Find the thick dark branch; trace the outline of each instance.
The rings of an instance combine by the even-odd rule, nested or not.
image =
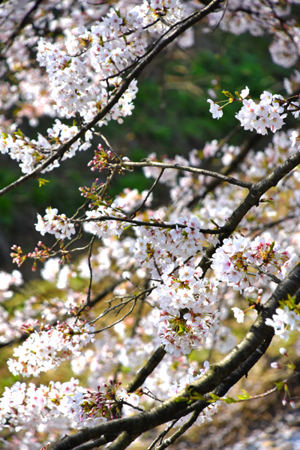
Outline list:
[[[219,363],[213,366],[215,373],[213,378],[215,383],[214,389],[239,367],[247,358],[251,356],[262,343],[272,339],[274,332],[273,328],[265,324],[266,318],[271,318],[275,311],[279,306],[279,301],[287,299],[288,295],[294,296],[300,288],[300,263],[292,270],[292,271],[278,286],[267,302],[262,308],[261,312],[249,331],[240,343]],[[199,381],[194,383],[194,386],[197,387],[197,392],[204,394],[208,392],[212,381],[209,370]],[[196,384],[199,383],[199,390]]]
[[[155,351],[147,362],[139,371],[133,379],[127,386],[126,388],[127,392],[133,392],[141,386],[144,382],[148,376],[149,376],[162,360],[166,353],[165,349],[164,349],[163,345],[160,345]]]
[[[220,397],[224,396],[232,386],[236,384],[242,377],[247,375],[250,370],[258,361],[261,358],[268,348],[271,342],[274,332],[269,338],[263,341],[263,342],[247,359],[214,390],[214,394]]]
[[[136,429],[135,433],[132,432],[130,433],[126,431],[123,431],[114,442],[107,447],[106,446],[107,450],[125,450],[140,434]]]
[[[75,448],[74,450],[94,450],[102,445],[104,445],[108,443],[108,442],[104,436],[99,439],[94,440],[90,442],[83,444]]]
[[[280,300],[286,299],[288,295],[294,295],[300,288],[300,262],[285,279],[279,285],[263,308],[256,321],[243,339],[221,362],[212,366],[209,371],[198,380],[191,384],[193,391],[203,395],[213,391],[223,396],[228,389],[234,385],[238,379],[249,371],[266,350],[271,341],[274,332],[272,327],[266,325],[265,321],[267,317],[271,318],[279,304]],[[140,435],[144,432],[168,421],[184,416],[190,412],[203,410],[207,405],[206,400],[199,400],[191,404],[188,387],[175,396],[148,412],[142,413],[129,418],[119,419],[80,431],[74,435],[65,438],[53,447],[53,450],[70,450],[79,445],[92,439],[96,439],[103,435],[120,434],[125,431],[134,437],[138,429]]]
[[[258,206],[261,197],[271,188],[276,186],[279,181],[296,167],[300,164],[300,152],[296,152],[291,156],[283,163],[277,167],[275,169],[272,173],[262,180],[253,185],[249,193],[245,199],[233,213],[227,222],[225,227],[230,233],[235,229],[242,219],[248,212],[253,206]]]

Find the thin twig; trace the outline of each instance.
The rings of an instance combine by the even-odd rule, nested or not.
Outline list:
[[[162,450],[168,447],[172,444],[181,436],[194,424],[198,417],[200,413],[199,411],[194,411],[191,416],[186,423],[179,428],[174,434],[167,439],[160,445],[155,449],[157,450]]]
[[[84,305],[78,310],[77,315],[76,321],[77,321],[82,311],[88,306],[90,306],[90,302],[91,290],[92,286],[93,274],[91,265],[92,249],[95,238],[95,236],[93,236],[89,244],[88,262],[89,272],[90,273],[88,291],[86,301]]]
[[[136,304],[136,300],[133,300],[134,303],[133,304],[129,312],[124,315],[121,319],[117,321],[112,324],[105,327],[99,330],[94,331],[93,334],[97,334],[102,332],[113,327],[124,320],[127,317],[131,314]]]
[[[162,440],[167,433],[172,429],[178,420],[179,419],[174,419],[169,426],[158,435],[147,449],[148,450],[152,450],[158,441],[162,441]]]
[[[136,226],[145,226],[162,228],[169,229],[186,228],[187,225],[181,224],[170,224],[162,222],[156,221],[151,222],[135,220],[136,219],[130,219],[126,217],[119,217],[107,215],[104,215],[99,217],[86,219],[87,218],[75,219],[72,221],[77,222],[100,222],[108,220],[112,220],[117,221],[129,223]],[[217,229],[205,229],[199,228],[199,232],[206,234],[212,234],[214,235],[219,234],[225,231],[225,226]]]
[[[126,301],[113,306],[111,306],[108,308],[96,318],[89,322],[90,323],[94,323],[105,316],[106,315],[110,312],[114,311],[116,309],[120,308],[120,310],[129,303],[134,300],[136,301],[137,300],[141,297],[152,292],[156,287],[156,286],[152,287],[144,290],[140,293],[136,295],[129,295],[125,297],[115,297],[109,301],[110,305],[114,300],[121,298],[123,299],[126,298],[130,299]]]
[[[139,210],[141,210],[146,203],[150,195],[151,194],[158,183],[160,179],[163,174],[165,169],[163,168],[162,168],[160,173],[149,190],[145,198],[139,207],[132,213],[130,217],[133,219],[136,215]]]
[[[93,235],[90,245],[88,257],[88,261],[89,273],[90,273],[88,291],[86,305],[89,306],[90,304],[90,298],[92,285],[93,275],[91,264],[92,250],[93,245],[95,238]]]
[[[283,280],[281,280],[273,274],[267,272],[259,266],[253,264],[249,266],[252,267],[256,269],[261,273],[265,275],[271,279],[271,280],[277,284],[278,284]]]
[[[226,176],[216,172],[211,171],[204,169],[178,164],[165,163],[153,161],[148,159],[145,161],[136,162],[128,161],[122,161],[122,167],[127,167],[131,168],[138,167],[157,167],[167,169],[171,169],[180,170],[188,172],[195,173],[207,176],[221,180],[230,184],[240,186],[240,187],[249,189],[253,186],[253,182],[248,182],[236,179],[232,177]]]

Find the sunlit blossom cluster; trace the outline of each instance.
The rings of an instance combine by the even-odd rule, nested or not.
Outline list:
[[[79,356],[81,351],[84,346],[93,341],[93,335],[94,327],[87,324],[82,326],[74,325],[69,325],[65,323],[60,323],[53,327],[49,326],[45,330],[32,332],[25,342],[20,346],[15,348],[13,355],[16,359],[9,359],[8,364],[9,370],[14,374],[21,374],[25,376],[37,376],[41,372],[50,370],[57,367],[67,358],[74,356]]]
[[[30,60],[26,44],[37,43],[37,61],[41,67],[45,66],[48,76],[48,84],[44,81],[45,75],[35,70],[31,79],[24,77],[20,84],[21,92],[31,106],[19,113],[19,118],[28,115],[34,126],[34,116],[46,114],[53,116],[56,110],[60,117],[68,118],[80,114],[84,121],[89,122],[107,103],[112,90],[122,83],[122,79],[119,75],[146,52],[151,32],[155,35],[166,28],[157,18],[158,11],[162,11],[170,24],[180,18],[182,13],[180,5],[176,0],[150,3],[144,2],[141,6],[127,7],[118,12],[112,8],[89,30],[83,24],[82,20],[74,16],[68,23],[73,26],[72,31],[66,28],[64,42],[53,43],[41,37],[38,42],[30,36],[17,50],[24,53],[19,57],[19,61]],[[50,140],[54,138],[60,145],[80,131],[76,126],[71,127],[57,120],[53,128],[48,130],[48,140],[39,134],[37,141],[10,134],[0,138],[0,152],[9,154],[11,158],[19,161],[22,173],[30,173],[40,163],[57,149],[57,145],[51,145]],[[137,91],[137,81],[133,80],[126,91],[98,124],[102,125],[111,120],[116,120],[121,123],[124,117],[132,114],[133,104]],[[91,132],[89,130],[84,142],[77,141],[62,155],[62,159],[73,157],[77,149],[86,150],[90,145]],[[15,86],[12,91],[7,84],[3,87],[3,109],[8,109],[11,101],[17,101],[19,93]],[[60,165],[57,159],[44,170],[51,170]],[[11,60],[11,70],[21,72],[14,58],[14,64]],[[52,29],[64,27],[58,19]],[[17,124],[11,125],[4,130],[10,133]],[[18,14],[25,13],[18,4]],[[36,85],[42,85],[43,89],[37,92]],[[94,12],[90,9],[87,14],[93,16]],[[37,96],[43,99],[38,101]]]
[[[182,354],[189,354],[194,349],[198,349],[205,345],[205,341],[209,334],[214,334],[219,325],[219,313],[216,311],[212,311],[212,307],[202,307],[202,313],[198,313],[190,309],[189,312],[181,316],[179,311],[176,311],[176,315],[168,313],[164,311],[161,312],[157,321],[158,333],[162,343],[167,351],[175,356],[179,356]]]
[[[46,209],[46,213],[43,218],[39,213],[37,216],[38,221],[36,225],[36,230],[40,232],[43,237],[47,233],[52,234],[58,239],[71,239],[71,236],[76,233],[75,227],[74,223],[71,223],[65,214],[58,214],[58,209],[49,207]]]
[[[206,238],[200,230],[201,226],[199,219],[195,216],[190,218],[179,217],[177,221],[177,227],[170,230],[157,227],[149,228],[141,227],[135,231],[138,237],[136,241],[136,255],[141,264],[145,264],[151,271],[154,278],[160,277],[161,275],[170,273],[175,269],[176,265],[182,263],[187,258],[193,256],[202,250],[203,245],[206,241]]]
[[[31,382],[27,387],[25,383],[17,382],[10,388],[6,387],[3,395],[0,401],[0,406],[1,428],[20,429],[27,428],[29,423],[34,427],[41,431],[50,426],[58,427],[62,430],[67,430],[70,426],[78,428],[90,425],[91,423],[100,423],[107,420],[101,415],[92,419],[84,411],[84,396],[85,392],[79,385],[79,381],[73,378],[68,382],[50,382],[48,386],[41,385],[38,387]]]
[[[79,130],[75,125],[71,127],[61,123],[60,119],[56,119],[53,127],[47,130],[48,134],[47,139],[39,133],[37,140],[26,138],[19,130],[13,134],[7,134],[3,133],[0,137],[0,152],[3,154],[8,154],[12,159],[17,161],[23,173],[28,174],[48,158],[52,156],[53,152],[57,149],[57,144],[53,146],[50,143],[51,139],[56,141],[60,144],[64,143],[75,136]],[[72,144],[68,150],[62,156],[61,160],[73,157],[77,150],[86,150],[91,146],[90,141],[92,137],[92,132],[88,130],[85,134],[85,138],[84,143],[79,139]],[[42,173],[52,170],[60,165],[57,159],[42,170]]]
[[[300,331],[300,316],[294,311],[290,309],[286,305],[282,308],[276,308],[276,314],[272,315],[272,319],[268,318],[266,320],[266,324],[274,328],[275,335],[277,335],[283,339],[288,340],[291,332],[295,330]]]
[[[104,205],[99,207],[95,210],[89,211],[86,212],[86,220],[84,224],[84,231],[96,235],[100,238],[108,238],[114,235],[120,236],[127,224],[121,220],[127,218],[122,211],[112,204],[113,205]],[[109,218],[113,218],[110,221]]]
[[[237,114],[236,117],[240,122],[244,129],[252,131],[255,129],[258,134],[267,134],[269,128],[273,133],[283,127],[284,123],[283,119],[288,115],[284,111],[283,103],[284,105],[284,100],[282,96],[278,95],[272,95],[269,91],[264,91],[260,97],[260,102],[256,103],[251,99],[243,98],[243,105],[241,109]]]
[[[257,237],[252,241],[241,236],[234,236],[224,240],[223,245],[217,249],[212,258],[212,267],[217,278],[221,281],[226,282],[228,286],[232,286],[235,290],[252,292],[256,286],[257,290],[268,278],[268,274],[275,275],[281,279],[291,270],[297,262],[298,258],[296,254],[290,254],[287,250],[283,251],[271,238]]]
[[[117,11],[113,8],[88,30],[83,25],[66,32],[65,49],[59,44],[53,44],[42,39],[38,42],[38,50],[37,59],[41,66],[45,66],[48,74],[51,88],[51,95],[55,103],[55,108],[61,116],[70,117],[77,111],[86,121],[90,121],[95,115],[108,102],[107,79],[113,87],[118,86],[123,80],[117,76],[146,52],[149,33],[162,32],[165,27],[161,22],[156,23],[157,13],[162,10],[165,18],[170,24],[181,16],[181,12],[178,1],[156,1],[149,4],[145,2],[131,9]],[[103,124],[112,119],[122,122],[122,117],[130,115],[133,108],[132,102],[137,93],[136,81],[133,81],[125,93],[99,124]],[[149,31],[145,32],[144,26],[147,26]]]
[[[278,130],[280,130],[284,124],[284,120],[287,116],[286,110],[291,110],[293,115],[298,114],[297,104],[288,105],[285,99],[280,94],[273,95],[269,92],[265,91],[261,94],[259,103],[257,103],[249,97],[249,88],[247,87],[241,92],[239,100],[242,100],[243,105],[239,112],[236,114],[236,118],[240,121],[242,127],[246,130],[255,131],[259,134],[266,135],[269,129],[274,133]],[[220,106],[212,100],[207,100],[210,104],[210,112],[212,113],[212,117],[218,119],[223,116],[223,107]],[[235,100],[232,96],[231,101]]]

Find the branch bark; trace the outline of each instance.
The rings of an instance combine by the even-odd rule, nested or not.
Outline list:
[[[265,324],[266,318],[271,318],[279,304],[280,300],[286,299],[288,295],[294,296],[300,288],[300,262],[292,271],[279,285],[263,307],[258,317],[247,334],[237,346],[219,363],[214,365],[198,380],[173,397],[149,411],[127,418],[114,420],[91,428],[87,428],[71,436],[66,437],[60,442],[53,446],[53,450],[71,450],[83,443],[104,435],[108,436],[112,434],[126,432],[120,440],[120,447],[114,442],[114,446],[108,448],[116,450],[127,448],[121,445],[131,439],[128,436],[129,434],[134,441],[138,429],[138,436],[150,429],[174,419],[184,416],[193,411],[202,411],[207,405],[206,400],[199,400],[189,404],[190,398],[189,390],[192,386],[193,391],[203,396],[209,392],[213,392],[220,396],[224,396],[231,387],[256,364],[270,344],[274,333],[273,328]]]

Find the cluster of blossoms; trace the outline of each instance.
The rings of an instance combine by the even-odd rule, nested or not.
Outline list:
[[[38,221],[35,226],[36,230],[40,232],[43,237],[46,233],[53,234],[58,239],[71,239],[71,236],[76,233],[75,226],[66,216],[65,214],[58,214],[58,209],[49,207],[46,209],[46,213],[44,217],[38,214],[37,215]]]
[[[271,172],[276,165],[282,163],[295,152],[296,139],[299,133],[295,130],[289,130],[287,131],[282,131],[275,133],[272,137],[272,141],[262,150],[254,151],[253,149],[249,154],[248,158],[242,163],[242,170],[246,170],[251,179],[259,179],[264,177]],[[297,181],[294,177],[297,177],[297,170],[292,171],[292,178]],[[289,191],[291,187],[289,184]],[[295,185],[296,191],[298,190]]]
[[[189,354],[193,348],[198,349],[201,345],[203,346],[208,337],[216,332],[219,322],[219,313],[216,309],[215,305],[216,301],[216,291],[213,285],[206,279],[198,279],[199,275],[199,270],[187,265],[179,269],[179,275],[163,275],[164,284],[158,285],[155,294],[160,310],[157,314],[157,320],[156,325],[158,329],[158,334],[166,350],[176,356],[183,354]]]
[[[98,424],[107,420],[111,419],[112,407],[121,405],[122,399],[133,405],[137,405],[139,401],[139,397],[127,393],[124,388],[120,392],[116,392],[116,388],[111,383],[103,385],[106,392],[99,392],[99,386],[97,392],[87,391],[79,386],[79,381],[73,378],[68,382],[50,382],[48,386],[41,385],[38,387],[31,382],[27,387],[25,383],[16,382],[11,388],[6,387],[0,402],[0,429],[7,428],[20,430],[28,427],[29,423],[38,430],[42,432],[49,426],[59,427],[61,431],[67,430],[71,427],[79,429],[88,426]]]
[[[40,134],[37,141],[31,141],[25,138],[23,134],[17,132],[12,135],[3,134],[0,138],[0,152],[3,154],[8,154],[13,159],[20,162],[20,167],[23,173],[29,173],[45,155],[48,151],[51,146],[47,140]],[[42,157],[39,155],[43,155]]]
[[[20,336],[19,325],[18,319],[12,321],[9,310],[6,306],[5,302],[10,300],[14,294],[14,290],[23,284],[23,280],[22,275],[18,270],[14,270],[11,274],[0,270],[0,304],[0,342],[3,343],[8,342],[16,336]],[[16,315],[21,315],[19,311]]]
[[[64,43],[65,49],[58,43],[53,44],[42,39],[39,41],[37,59],[41,66],[45,66],[49,77],[52,98],[55,102],[55,108],[61,116],[70,117],[77,111],[86,121],[91,120],[95,115],[108,101],[107,81],[109,78],[112,89],[118,86],[123,80],[117,77],[131,64],[145,54],[148,44],[148,34],[160,32],[166,27],[160,22],[156,25],[159,11],[163,11],[164,17],[169,26],[181,16],[181,10],[177,1],[174,1],[166,1],[144,2],[140,5],[130,9],[118,11],[112,8],[89,30],[83,26],[77,27],[68,32]],[[122,122],[122,117],[130,115],[133,108],[132,102],[137,92],[136,81],[132,81],[127,91],[99,124],[101,125],[112,119]],[[149,31],[145,33],[145,26]]]
[[[121,220],[125,218],[123,213],[112,206],[108,206],[101,206],[96,209],[98,210],[88,211],[86,213],[86,221],[84,225],[84,231],[98,236],[100,238],[106,238],[111,236],[114,234],[118,236],[122,234],[123,230],[127,225]],[[110,217],[116,218],[116,220],[110,220],[105,218]],[[100,219],[100,218],[102,218],[102,223]]]
[[[74,394],[78,394],[79,390],[78,387],[79,381],[72,379],[71,381],[63,383],[57,382],[50,382],[48,386],[41,385],[38,387],[31,382],[27,387],[25,383],[17,382],[10,388],[6,387],[0,402],[1,430],[5,427],[20,429],[27,428],[29,423],[36,427],[42,431],[44,426],[50,422],[54,425],[58,417],[61,422],[61,427],[67,429],[71,421],[80,422],[80,416],[76,421],[76,414],[79,408],[75,408]]]
[[[53,43],[41,38],[37,44],[37,60],[41,68],[45,66],[49,78],[47,88],[42,81],[44,74],[39,76],[34,72],[31,80],[20,81],[20,89],[32,104],[35,99],[36,85],[44,85],[43,91],[49,89],[53,104],[48,100],[49,108],[44,109],[39,105],[40,114],[46,113],[53,116],[57,111],[61,117],[68,118],[80,114],[84,122],[89,122],[106,105],[111,94],[122,82],[120,75],[129,65],[145,54],[151,33],[155,35],[167,27],[157,20],[160,10],[170,25],[181,17],[182,9],[177,1],[145,2],[141,5],[118,11],[112,8],[89,30],[80,23],[71,30],[65,29],[66,41]],[[79,132],[78,127],[61,124],[57,118],[56,123],[48,132],[48,140],[39,134],[37,140],[27,139],[23,135],[5,134],[0,139],[0,152],[9,154],[11,158],[19,161],[22,173],[29,173],[56,150],[58,145],[62,144]],[[111,120],[116,120],[121,123],[124,117],[132,114],[133,102],[137,93],[137,81],[133,80],[125,92],[103,119],[97,123],[101,126]],[[89,149],[92,132],[88,130],[83,143],[78,139],[62,157],[62,159],[73,157],[76,151]],[[17,100],[19,94],[6,87],[7,94],[5,97]],[[59,166],[59,162],[56,160],[43,171],[52,169]],[[20,68],[12,65],[11,70],[19,72]],[[51,138],[57,142],[53,147],[50,143]],[[32,38],[31,33],[28,42],[32,47]],[[9,108],[9,102],[4,103],[5,110]],[[10,126],[10,133],[17,126]],[[30,59],[29,56],[19,59]],[[57,27],[62,31],[58,22]],[[45,95],[39,92],[40,97]]]
[[[216,222],[220,226],[226,223],[226,218],[230,216],[232,210],[236,208],[239,203],[243,199],[243,195],[242,191],[233,191],[233,187],[229,185],[222,186],[220,190],[217,188],[218,195],[222,191],[223,200],[221,206],[217,196],[205,195],[207,185],[212,179],[208,176],[195,174],[187,171],[182,170],[181,172],[170,169],[166,169],[161,177],[159,181],[167,186],[170,190],[170,197],[172,200],[172,210],[168,212],[168,220],[178,221],[178,217],[184,216],[189,217],[193,216],[188,205],[196,196],[203,197],[198,214],[201,219],[201,224],[203,228],[210,228],[212,221]],[[211,142],[207,142],[204,147],[202,155],[206,158],[212,158],[218,152],[223,154],[222,161],[228,165],[232,159],[241,149],[236,146],[220,145],[216,139]],[[203,163],[203,158],[198,150],[194,149],[189,154],[187,159],[180,155],[175,155],[172,159],[163,157],[162,162],[168,164],[179,164],[183,166],[192,166],[196,168]],[[143,168],[145,176],[157,178],[159,174],[159,168],[153,166]],[[151,153],[148,158],[152,161],[157,161],[156,153]],[[162,207],[158,212],[161,218],[165,218],[165,210]],[[218,241],[212,236],[207,237],[209,242],[214,244]]]
[[[45,66],[48,73],[51,86],[51,94],[55,103],[55,108],[61,117],[73,117],[76,111],[83,117],[86,122],[92,120],[101,107],[105,106],[108,100],[108,95],[106,82],[101,82],[103,75],[99,74],[98,84],[94,84],[94,76],[93,83],[89,82],[89,77],[86,68],[87,61],[85,60],[87,55],[94,56],[96,52],[93,45],[90,50],[82,52],[82,49],[78,45],[78,53],[85,56],[78,57],[73,56],[60,49],[58,45],[49,43],[41,40],[38,46],[38,54],[37,59],[41,66]],[[137,90],[137,82],[133,80],[127,91],[102,121],[97,124],[104,124],[111,119],[122,122],[121,118],[131,114],[133,107],[132,102],[136,96]],[[78,38],[87,42],[93,40],[92,36],[96,30],[91,29],[91,37],[86,29],[83,35],[79,35]],[[99,58],[104,57],[100,54],[101,46],[101,34],[94,36],[94,42],[96,39]],[[114,69],[114,75],[116,75],[122,70],[116,66],[115,62],[111,60],[111,65]],[[121,83],[121,78],[117,78],[112,82],[112,87]],[[119,47],[117,56],[122,60],[122,51]],[[108,70],[104,78],[113,76]],[[100,67],[98,59],[96,72],[99,72]],[[110,47],[115,42],[113,38],[110,42]],[[110,52],[107,52],[107,57],[110,61]],[[93,59],[91,63],[94,70],[95,66]],[[99,28],[97,25],[91,28]]]
[[[178,218],[176,227],[171,230],[157,227],[150,228],[141,227],[136,230],[137,237],[136,244],[136,255],[141,265],[145,265],[149,269],[151,269],[151,273],[154,279],[161,275],[171,273],[177,265],[181,266],[187,258],[193,257],[202,251],[204,243],[216,243],[218,239],[213,236],[206,237],[200,230],[201,226],[199,219],[195,216],[189,218],[181,217]],[[159,224],[159,220],[155,221]]]
[[[53,326],[48,326],[39,332],[33,331],[22,345],[14,349],[13,355],[16,359],[8,359],[8,368],[14,375],[21,374],[24,376],[37,376],[41,372],[56,368],[65,360],[73,356],[79,356],[81,351],[84,346],[93,341],[93,336],[94,328],[88,324],[81,326],[67,324],[63,322]]]
[[[283,80],[283,84],[286,91],[288,95],[292,95],[299,90],[300,80],[300,73],[298,70],[294,70],[292,74],[291,73],[290,78],[286,78]]]
[[[295,330],[300,331],[300,316],[294,311],[289,309],[287,305],[282,308],[276,308],[276,314],[272,315],[272,319],[268,318],[266,320],[266,324],[274,328],[275,335],[279,336],[283,339],[288,340],[289,336],[290,336],[290,332]]]
[[[147,193],[145,190],[140,194],[137,189],[124,189],[124,191],[114,199],[113,203],[109,204],[104,201],[101,201],[101,205],[94,209],[86,212],[86,214],[83,227],[85,232],[93,234],[103,239],[108,238],[114,235],[119,237],[127,226],[126,219],[130,218],[135,209],[139,207],[143,203],[146,198]],[[150,205],[152,200],[152,194],[147,199],[145,203],[146,207]],[[92,191],[88,191],[85,196],[93,196]]]
[[[75,125],[71,127],[63,124],[57,118],[53,127],[48,129],[48,139],[47,139],[39,133],[37,140],[25,138],[22,132],[18,131],[12,134],[7,134],[3,133],[0,137],[0,152],[3,154],[8,154],[12,159],[17,161],[23,173],[29,173],[33,170],[46,159],[52,155],[59,145],[64,143],[75,136],[79,132],[79,128]],[[90,141],[93,135],[91,131],[87,131],[85,134],[85,141],[82,143],[80,139],[76,140],[64,154],[61,159],[64,160],[73,157],[77,150],[86,150],[91,146]],[[47,166],[42,172],[43,173],[52,170],[60,165],[58,161],[56,160]],[[49,143],[51,139],[57,142],[54,146]]]
[[[281,279],[293,268],[298,261],[298,256],[286,250],[283,251],[270,237],[266,237],[258,236],[252,241],[241,236],[234,236],[224,240],[223,245],[217,249],[212,258],[212,268],[218,280],[225,282],[236,290],[250,292],[255,289],[255,282],[260,284],[268,279],[268,274],[273,275]]]
[[[137,189],[124,189],[123,193],[122,193],[114,199],[113,203],[109,204],[104,201],[101,201],[101,205],[91,211],[87,211],[84,223],[84,231],[96,235],[101,239],[109,238],[114,235],[119,237],[127,226],[126,219],[130,218],[135,208],[138,208],[143,202],[148,192],[144,191],[140,194]],[[149,197],[145,203],[148,207],[151,202],[152,196]]]
[[[283,120],[287,115],[285,112],[284,105],[288,110],[289,108],[295,117],[299,112],[297,107],[297,103],[289,105],[281,95],[273,95],[269,92],[265,91],[261,94],[259,103],[257,103],[249,97],[249,88],[247,87],[241,91],[239,98],[243,104],[242,108],[236,115],[236,117],[240,122],[243,128],[251,131],[256,130],[257,133],[263,135],[268,134],[268,128],[274,133],[278,130],[281,129],[285,122]],[[218,119],[223,116],[223,109],[216,103],[212,99],[207,100],[210,104],[210,112],[212,113],[212,117]],[[230,97],[230,102],[236,99],[234,97]]]
[[[206,339],[209,337],[209,334],[214,334],[219,324],[219,314],[215,309],[214,301],[210,301],[208,289],[205,293],[206,295],[204,302],[200,302],[201,294],[192,294],[186,289],[184,293],[174,289],[169,289],[167,293],[175,303],[177,298],[186,295],[187,298],[189,294],[191,302],[193,300],[195,304],[186,309],[188,312],[180,312],[179,307],[173,308],[173,313],[169,313],[167,310],[163,310],[158,314],[157,321],[158,334],[166,350],[176,356],[183,354],[189,354],[192,349],[197,349],[205,344]],[[166,300],[166,292],[164,292],[163,300]],[[198,306],[201,312],[196,312]],[[195,286],[202,283],[195,282]],[[170,306],[168,310],[172,309]],[[158,302],[160,301],[160,296]]]
[[[0,299],[3,294],[4,298],[10,298],[13,293],[8,289],[11,287],[16,286],[20,286],[23,284],[23,280],[21,272],[17,270],[15,270],[10,274],[4,271],[0,271]]]
[[[122,382],[114,383],[111,379],[109,384],[104,384],[104,391],[100,391],[100,386],[97,386],[97,391],[87,391],[83,397],[83,401],[80,405],[84,411],[83,415],[83,419],[89,418],[92,419],[100,417],[110,420],[122,417],[121,416],[121,411],[123,408],[123,402],[134,406],[138,406],[140,399],[138,395],[128,393],[124,388],[119,391],[117,391]]]
[[[192,348],[198,348],[206,339],[210,333],[214,333],[219,324],[219,315],[215,308],[215,286],[206,279],[200,279],[203,270],[196,267],[200,257],[194,256],[202,252],[202,247],[207,238],[200,232],[200,220],[196,217],[189,218],[179,218],[177,227],[171,231],[158,228],[154,229],[140,229],[136,231],[139,236],[136,243],[136,256],[141,263],[151,270],[151,274],[154,279],[160,278],[162,282],[156,282],[157,286],[153,296],[158,307],[156,318],[156,325],[158,329],[158,334],[167,351],[175,355],[188,354]],[[184,262],[189,259],[188,263]]]
[[[263,135],[267,134],[269,128],[274,134],[277,130],[281,129],[284,123],[283,119],[287,116],[282,105],[286,102],[281,95],[272,95],[269,91],[264,91],[260,97],[260,102],[256,103],[251,99],[243,98],[243,105],[241,109],[237,114],[236,117],[240,122],[244,129],[252,131],[255,129],[257,133]],[[249,92],[249,88],[245,88]]]

